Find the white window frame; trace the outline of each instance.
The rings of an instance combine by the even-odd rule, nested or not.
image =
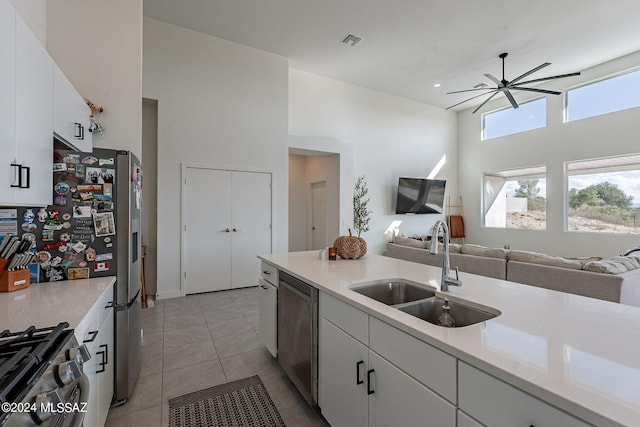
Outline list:
[[[616,110],[579,119],[569,120],[569,93],[573,90],[592,85],[628,74],[636,72],[640,72],[640,66],[627,69],[592,80],[569,87],[563,92],[563,123],[571,123],[593,118],[608,114],[612,114],[617,112],[626,111],[635,108],[640,108],[640,106],[633,107]]]
[[[494,203],[504,190],[504,186],[493,196],[493,201],[489,201],[490,196],[487,190],[487,178],[494,178],[498,183],[502,178],[503,182],[526,179],[547,178],[547,165],[539,165],[535,166],[531,166],[486,172],[483,173],[482,180],[481,209],[481,228],[491,228],[511,230],[536,231],[546,231],[546,223],[545,230],[541,230],[521,228],[509,228],[505,226],[487,225],[486,217],[490,210],[494,207]]]
[[[547,96],[538,96],[519,103],[519,106],[525,105],[534,102],[541,100],[545,100],[545,126],[539,127],[529,129],[521,130],[517,132],[507,134],[496,137],[488,138],[486,136],[486,117],[493,114],[510,109],[514,109],[511,105],[486,112],[481,114],[481,141],[488,141],[509,136],[531,131],[539,129],[547,128]]]

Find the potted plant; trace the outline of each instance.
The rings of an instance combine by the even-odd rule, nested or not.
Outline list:
[[[361,238],[361,234],[369,230],[370,215],[372,212],[368,210],[368,204],[370,200],[367,196],[368,191],[365,176],[361,176],[356,181],[353,198],[353,225],[356,232],[357,236],[352,235],[351,229],[349,229],[349,236],[341,236],[336,239],[333,246],[336,247],[337,253],[341,258],[350,259],[356,259],[365,255],[367,250],[367,245],[365,240]]]

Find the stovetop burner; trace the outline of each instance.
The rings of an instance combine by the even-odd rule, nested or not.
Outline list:
[[[43,371],[64,345],[73,333],[72,329],[65,330],[70,325],[64,322],[53,327],[37,329],[32,326],[22,332],[13,333],[7,330],[0,333],[0,403],[9,402],[20,402],[29,389],[37,380]],[[8,414],[1,414],[2,418]]]

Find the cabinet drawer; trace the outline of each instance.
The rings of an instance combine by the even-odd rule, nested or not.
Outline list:
[[[372,317],[370,321],[370,348],[399,367],[408,374],[449,401],[456,403],[456,359],[436,348],[398,329]]]
[[[369,316],[365,313],[325,293],[320,293],[319,309],[322,317],[323,317],[334,324],[362,343],[368,346],[369,342]]]
[[[485,425],[496,427],[558,427],[585,427],[589,425],[558,409],[520,390],[460,361],[458,368],[459,382],[459,408]]]
[[[277,287],[278,285],[278,271],[276,267],[263,261],[261,263],[261,267],[260,275],[261,273],[261,278]]]

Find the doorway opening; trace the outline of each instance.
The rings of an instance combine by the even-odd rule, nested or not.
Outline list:
[[[289,148],[289,252],[320,249],[331,245],[339,235],[340,227],[340,154],[335,153]]]

